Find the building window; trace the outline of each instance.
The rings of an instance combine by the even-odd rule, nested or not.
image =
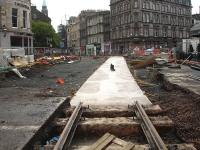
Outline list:
[[[143,22],[148,22],[146,23],[150,22],[150,15],[147,13],[143,13]]]
[[[163,27],[163,37],[167,37],[168,29],[167,27]]]
[[[160,23],[160,18],[159,14],[155,13],[157,14],[154,14],[153,21],[155,23]]]
[[[134,11],[133,19],[135,22],[139,21],[139,13],[135,12]]]
[[[26,28],[27,26],[27,11],[23,11],[23,28]]]
[[[172,29],[172,38],[175,38],[176,36],[176,28],[174,27],[172,27],[171,31]]]
[[[18,27],[17,20],[18,22],[18,9],[14,8],[12,8],[12,27]]]
[[[15,36],[11,36],[10,39],[11,43],[11,47],[22,47],[22,37]]]
[[[145,37],[149,36],[149,26],[144,26],[144,36],[147,36]]]
[[[138,0],[135,0],[134,3],[134,8],[138,8]]]
[[[159,27],[154,27],[154,37],[158,37],[159,35]]]
[[[160,4],[157,3],[156,6],[156,10],[160,10]]]
[[[183,38],[183,29],[180,29],[179,32],[179,38]]]

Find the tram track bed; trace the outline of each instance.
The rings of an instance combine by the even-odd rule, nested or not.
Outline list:
[[[87,118],[87,116],[81,118],[77,126],[73,140],[69,149],[76,150],[86,150],[100,138],[105,134],[108,133],[112,134],[118,138],[122,139],[126,142],[130,142],[138,146],[143,147],[147,149],[149,146],[145,136],[140,125],[140,121],[137,117],[134,111],[134,107],[124,107],[120,110],[117,106],[113,108],[120,117],[115,116],[112,118],[111,116],[105,117],[104,111],[100,117],[100,112],[95,113],[95,110],[103,110],[103,109],[100,105],[99,109],[96,105],[94,110],[92,111],[94,114],[98,114],[98,117],[92,116],[94,117]],[[166,145],[171,145],[166,147],[177,147],[177,149],[183,149],[187,150],[188,146],[193,148],[191,150],[196,149],[188,144],[184,144],[176,135],[173,122],[167,117],[159,114],[154,114],[149,117],[159,134],[160,134]],[[52,129],[51,131],[49,130],[51,136],[47,138],[42,140],[43,142],[39,141],[35,141],[32,145],[34,150],[39,150],[42,146],[46,150],[50,150],[50,149],[54,150],[54,145],[50,145],[44,143],[51,139],[56,135],[60,138],[63,132],[71,117],[71,115],[65,115],[67,110],[70,112],[73,109],[75,112],[74,107],[67,107],[69,108],[62,112],[63,115],[62,118],[57,117],[51,122],[50,122]],[[122,117],[119,112],[123,111],[129,112],[127,114],[128,117]],[[148,109],[159,108],[158,106],[153,106],[152,104],[151,108],[148,105]],[[83,108],[83,113],[89,108]],[[131,111],[132,113],[132,117],[128,116]],[[105,112],[110,113],[106,108],[105,107]],[[91,111],[92,105],[89,110]],[[118,113],[116,110],[114,109],[118,109]],[[157,111],[157,109],[154,110]],[[168,149],[174,149],[170,148]]]

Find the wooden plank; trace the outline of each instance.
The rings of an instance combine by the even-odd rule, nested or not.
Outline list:
[[[110,136],[110,137],[105,140],[102,144],[98,146],[95,150],[101,150],[106,148],[106,146],[107,146],[114,140],[115,136],[111,135]]]
[[[136,146],[134,144],[130,143],[129,143],[123,148],[121,149],[124,150],[130,150],[134,148]]]
[[[132,149],[135,150],[150,150],[150,147],[147,145],[134,145],[136,146]]]
[[[113,140],[113,144],[114,143],[121,146],[122,147],[126,146],[127,145],[127,141],[126,143],[125,141],[118,138],[116,138]]]
[[[111,136],[113,136],[111,134],[107,133],[95,143],[87,150],[96,150],[96,148],[104,142]]]

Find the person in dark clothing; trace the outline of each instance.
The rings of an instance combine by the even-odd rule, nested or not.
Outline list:
[[[113,71],[115,71],[115,68],[113,64],[110,65],[110,70]]]

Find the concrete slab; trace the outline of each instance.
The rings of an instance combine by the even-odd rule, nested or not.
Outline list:
[[[64,102],[65,98],[50,98],[36,99],[32,100],[28,99],[23,99],[23,98],[19,101],[20,100],[8,99],[0,99],[0,111],[1,109],[0,118],[0,150],[21,150],[25,145],[32,137],[35,133],[45,122],[62,103]]]
[[[182,65],[184,66],[181,66],[181,69],[177,69],[163,68],[161,72],[164,75],[165,79],[166,80],[170,82],[171,84],[176,85],[184,89],[186,89],[198,95],[200,95],[200,71],[195,70],[190,68],[191,67],[186,66]]]
[[[83,85],[73,98],[71,102],[72,105],[77,105],[80,101],[83,102],[83,105],[129,105],[135,103],[135,101],[139,101],[142,104],[147,105],[151,104],[151,103],[147,97],[143,94],[143,92],[138,85],[131,74],[126,63],[125,59],[122,57],[111,57],[95,72],[93,74]],[[116,71],[114,71],[114,72],[110,70],[110,66],[111,62],[115,67]]]

